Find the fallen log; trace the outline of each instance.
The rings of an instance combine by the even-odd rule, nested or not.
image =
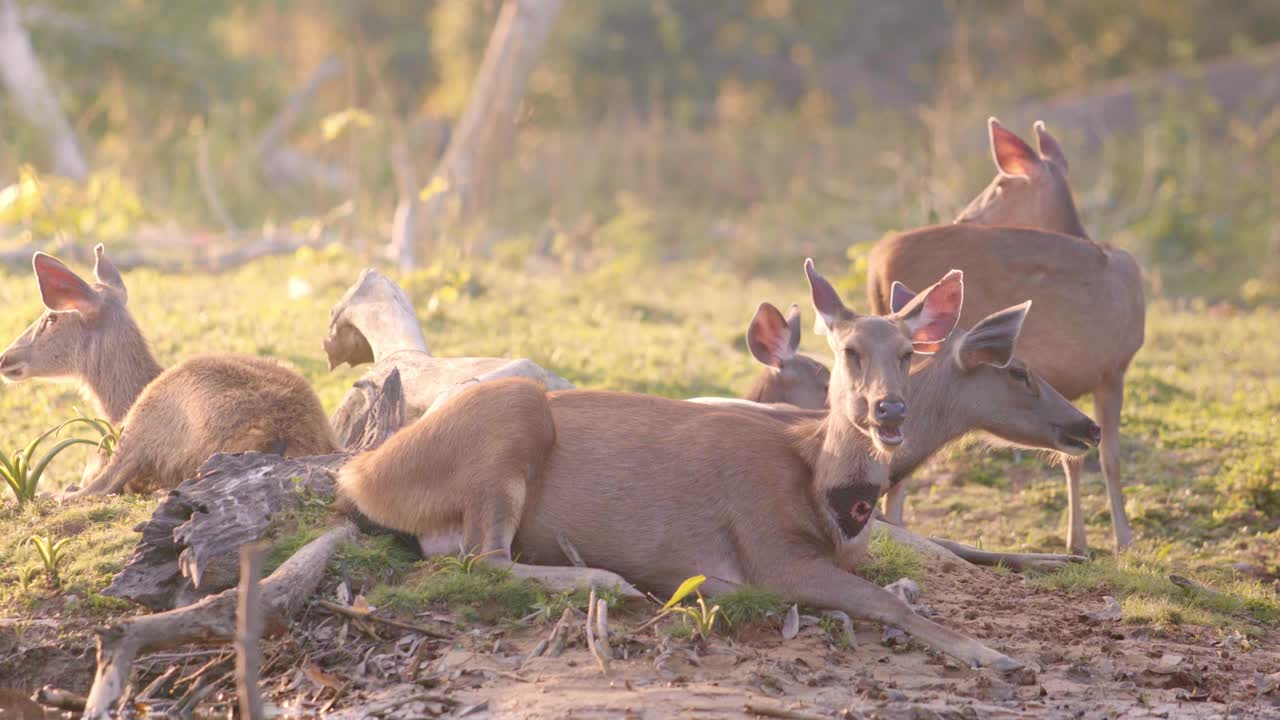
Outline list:
[[[103,593],[137,602],[153,610],[167,610],[236,585],[239,577],[238,553],[241,546],[261,539],[278,513],[299,509],[310,503],[327,502],[334,494],[333,474],[351,455],[347,453],[288,459],[279,456],[256,453],[216,454],[210,458],[196,475],[173,490],[156,509],[151,518],[136,528],[143,536],[131,557]],[[341,439],[352,453],[376,447],[403,424],[403,394],[399,373],[390,373],[380,385],[364,387],[362,411],[352,421],[359,431]]]
[[[392,371],[399,371],[405,392],[404,423],[411,423],[470,383],[509,377],[526,377],[542,383],[548,390],[572,389],[573,385],[563,378],[527,359],[472,357],[435,357],[430,355],[410,299],[395,282],[374,269],[366,269],[331,310],[331,319],[324,345],[331,370],[345,363],[354,366],[368,362],[375,364],[350,390],[330,420],[341,441],[358,432],[358,421],[367,414],[367,387],[381,387]]]
[[[211,644],[231,642],[236,632],[237,589],[229,589],[183,608],[129,619],[97,630],[97,669],[83,718],[107,718],[128,684],[132,663],[139,653],[178,647],[190,644]],[[300,549],[265,580],[260,585],[264,626],[269,632],[281,630],[295,611],[314,595],[329,561],[339,544],[355,536],[356,528],[349,523],[343,523]]]

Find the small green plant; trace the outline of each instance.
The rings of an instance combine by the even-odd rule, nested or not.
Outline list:
[[[98,445],[98,443],[85,438],[67,438],[58,443],[37,459],[33,460],[41,444],[52,435],[56,435],[67,423],[64,423],[46,431],[23,448],[7,456],[0,452],[0,475],[20,505],[35,499],[40,480],[52,459],[64,450],[76,444]]]
[[[722,617],[733,627],[740,628],[765,621],[768,616],[783,613],[786,609],[781,596],[773,592],[757,588],[745,586],[716,596],[716,601],[720,605]]]
[[[721,608],[719,604],[709,607],[698,589],[707,579],[703,574],[686,579],[677,589],[650,623],[655,622],[670,615],[679,615],[698,637],[705,640],[714,632],[717,621],[723,620],[727,626],[730,620],[721,614]],[[691,593],[696,594],[696,607],[678,604]]]
[[[52,587],[58,587],[60,583],[58,567],[63,557],[62,550],[72,538],[65,538],[55,541],[46,536],[31,535],[28,540],[36,549],[43,563],[47,582]]]
[[[830,615],[821,615],[819,618],[819,628],[832,643],[842,649],[847,649],[853,645],[853,639],[849,631],[841,620],[834,616]]]
[[[439,571],[455,572],[465,575],[470,575],[474,574],[481,561],[488,556],[495,554],[497,549],[482,553],[478,553],[467,551],[460,551],[458,555],[452,556],[446,556],[439,558]]]
[[[93,429],[98,435],[97,450],[108,459],[113,456],[120,438],[120,429],[115,427],[107,419],[87,416],[78,408],[72,407],[77,413],[77,417],[68,420],[59,425],[56,434],[61,434],[61,431],[67,427],[78,423],[86,425]]]
[[[17,572],[19,584],[24,591],[28,589],[41,569],[37,566],[28,566],[23,568],[19,568]]]

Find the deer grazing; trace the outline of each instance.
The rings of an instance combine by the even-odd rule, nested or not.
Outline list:
[[[902,628],[923,643],[971,664],[1014,669],[1022,664],[962,634],[921,617],[897,597],[849,572],[862,558],[874,505],[888,481],[887,459],[903,441],[902,427],[908,411],[905,396],[913,344],[933,345],[945,338],[958,318],[963,290],[961,273],[949,273],[899,312],[887,317],[860,316],[850,311],[809,262],[805,263],[813,298],[835,358],[828,415],[789,425],[759,413],[636,394],[575,390],[552,392],[527,379],[506,379],[471,385],[373,451],[352,459],[339,473],[340,492],[374,523],[418,536],[425,554],[456,552],[460,546],[509,567],[515,575],[561,582],[576,569],[611,573],[646,589],[668,593],[691,575],[704,574],[713,593],[748,584],[773,590],[798,603],[834,609]],[[571,545],[588,568],[572,568],[565,544]]]
[[[904,443],[892,454],[885,514],[888,521],[901,526],[903,480],[950,441],[974,431],[983,431],[1000,444],[1055,451],[1068,456],[1078,456],[1099,443],[1100,428],[1015,356],[1015,346],[1032,303],[1026,302],[983,318],[971,330],[953,332],[934,355],[916,355],[907,392],[907,406],[912,409],[904,425]],[[1002,564],[1014,570],[1046,570],[1085,557],[1053,554],[990,552],[936,538],[930,538],[964,559],[980,565]],[[822,417],[820,411],[795,411],[789,407],[715,398],[702,398],[697,401],[756,410],[790,423]],[[893,294],[895,311],[903,309],[916,295],[904,286],[897,285]],[[827,380],[810,375],[805,389],[810,394],[826,391]]]
[[[1125,509],[1119,466],[1119,428],[1125,372],[1144,339],[1145,308],[1140,269],[1130,253],[1092,240],[1083,231],[1066,183],[1067,163],[1058,144],[1039,122],[1036,129],[1044,155],[1040,155],[993,119],[990,123],[991,142],[998,173],[990,186],[950,225],[934,226],[889,236],[877,243],[870,254],[868,294],[873,308],[882,314],[892,311],[893,281],[919,286],[945,268],[963,268],[969,281],[960,326],[965,327],[1002,307],[1030,298],[1038,309],[1022,330],[1019,353],[1057,391],[1071,400],[1092,392],[1101,435],[1100,457],[1107,488],[1116,548],[1129,547],[1132,536]],[[1062,460],[1068,486],[1069,550],[1079,554],[1088,549],[1079,489],[1081,462],[1077,456]],[[1019,223],[1017,227],[988,225],[995,223]]]
[[[7,383],[33,378],[73,379],[102,415],[124,428],[113,456],[77,494],[108,494],[121,491],[144,492],[171,488],[191,477],[212,453],[254,451],[299,456],[327,454],[339,449],[319,400],[305,379],[292,370],[270,359],[235,355],[215,355],[190,358],[165,371],[159,366],[126,306],[128,295],[122,278],[99,244],[96,248],[95,283],[87,283],[56,258],[36,252],[33,266],[45,312],[0,355],[0,374]]]

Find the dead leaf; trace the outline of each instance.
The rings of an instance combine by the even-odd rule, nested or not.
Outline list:
[[[798,605],[793,604],[788,611],[782,627],[782,635],[785,640],[790,640],[795,638],[798,634],[800,627],[800,621],[798,609]]]
[[[304,676],[314,684],[321,687],[325,687],[336,690],[342,687],[343,683],[340,679],[333,675],[325,672],[313,664],[309,663],[303,668]]]

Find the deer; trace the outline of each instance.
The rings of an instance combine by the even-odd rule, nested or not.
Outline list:
[[[760,413],[640,394],[582,390],[549,391],[534,381],[518,377],[472,384],[370,452],[356,456],[338,472],[339,493],[374,524],[417,536],[424,554],[456,553],[461,547],[522,577],[541,579],[561,588],[579,570],[594,584],[602,573],[651,591],[670,592],[692,575],[703,574],[712,595],[746,584],[776,591],[789,600],[901,627],[919,641],[971,665],[1013,670],[1023,664],[964,634],[924,618],[896,596],[850,572],[865,554],[873,508],[888,481],[888,459],[903,442],[908,370],[916,346],[931,346],[946,337],[959,317],[964,275],[951,271],[898,312],[884,317],[855,314],[808,259],[804,265],[813,301],[834,357],[829,412],[818,418],[788,425]],[[586,568],[577,568],[565,546],[572,546]]]
[[[770,302],[761,302],[750,323],[746,335],[748,348],[755,359],[763,366],[751,383],[744,398],[739,400],[720,397],[694,397],[688,401],[726,406],[737,403],[750,407],[760,404],[781,405],[797,409],[816,410],[826,408],[830,371],[821,361],[797,352],[801,338],[800,310],[798,305],[792,304],[786,317]]]
[[[100,414],[122,429],[116,449],[104,466],[80,489],[63,497],[133,492],[146,493],[174,487],[194,474],[214,452],[263,452],[295,457],[333,453],[339,449],[318,397],[304,378],[289,367],[270,359],[229,354],[196,356],[165,370],[157,362],[127,306],[128,292],[121,275],[99,244],[95,248],[95,283],[88,283],[58,259],[40,252],[34,254],[33,267],[44,311],[0,356],[0,375],[7,384],[36,378],[72,380]]]
[[[1032,299],[1038,309],[1021,332],[1020,354],[1053,388],[1071,401],[1090,393],[1101,432],[1100,457],[1109,502],[1115,547],[1121,551],[1132,543],[1132,531],[1126,514],[1119,460],[1119,434],[1125,373],[1144,341],[1145,304],[1139,263],[1126,251],[1091,239],[1083,229],[1066,183],[1067,163],[1061,147],[1040,122],[1035,127],[1043,154],[1038,154],[992,117],[988,129],[997,173],[990,186],[951,223],[885,236],[873,248],[869,256],[868,296],[874,312],[891,312],[894,281],[920,287],[942,269],[963,268],[969,279],[960,327],[968,327],[978,319],[1021,300]],[[1080,493],[1081,457],[1071,456],[1062,459],[1068,494],[1068,547],[1070,553],[1083,554],[1088,550]]]
[[[951,441],[973,432],[983,432],[997,444],[1077,456],[1099,444],[1101,429],[1015,355],[1016,344],[1032,303],[1028,301],[990,314],[968,330],[956,329],[933,354],[918,354],[913,363],[905,401],[912,410],[904,424],[905,442],[891,455],[885,520],[901,527],[901,493],[895,494],[914,471]],[[1001,564],[1013,570],[1047,570],[1088,559],[1080,555],[992,552],[932,536],[929,540],[945,547],[963,559],[978,565]],[[717,398],[698,398],[698,402],[751,409],[791,423],[822,417],[822,411],[800,409],[793,404],[772,404]],[[811,373],[788,389],[801,385],[808,396],[827,392],[827,379]],[[899,283],[893,291],[894,311],[900,311],[917,294]],[[774,332],[772,346],[787,345],[798,325],[786,326],[786,340]]]

